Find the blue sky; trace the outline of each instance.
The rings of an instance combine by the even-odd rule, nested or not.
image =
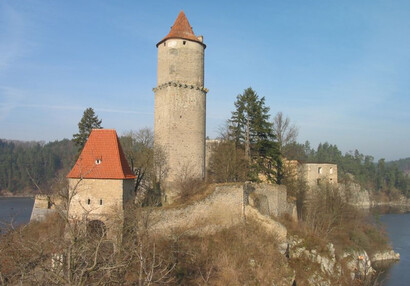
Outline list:
[[[1,0],[0,5],[0,138],[24,140],[54,140],[72,137],[86,107],[93,107],[105,127],[117,129],[118,133],[153,126],[154,95],[152,89],[156,84],[156,43],[166,35],[181,9],[185,12],[195,33],[202,34],[207,45],[205,57],[205,85],[210,91],[207,97],[207,136],[217,137],[219,127],[230,116],[236,96],[248,87],[252,87],[260,96],[264,96],[272,114],[282,111],[300,128],[298,141],[310,140],[312,146],[325,141],[336,145],[344,152],[355,150],[389,160],[410,156],[410,1],[369,0],[319,1],[125,1]]]

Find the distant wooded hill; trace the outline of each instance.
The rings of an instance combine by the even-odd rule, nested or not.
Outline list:
[[[43,189],[47,193],[57,175],[65,176],[73,165],[77,154],[77,148],[71,140],[66,139],[49,143],[29,141],[20,141],[0,139],[0,193],[6,190],[18,195],[24,193],[36,191],[36,183]],[[410,158],[402,159],[396,161],[386,162],[382,159],[375,163],[372,156],[366,156],[358,152],[344,154],[334,145],[328,143],[320,144],[316,150],[311,148],[307,141],[305,144],[294,143],[289,150],[285,151],[285,156],[289,158],[307,162],[325,162],[338,164],[339,178],[343,179],[346,174],[353,174],[361,185],[371,190],[389,193],[394,189],[405,195],[410,196],[410,177],[403,174],[410,174]]]
[[[404,172],[406,174],[410,174],[410,156],[409,158],[401,159],[395,161],[391,161],[386,164],[390,165],[396,165],[400,171]]]
[[[15,194],[31,193],[36,190],[36,184],[41,187],[46,192],[50,186],[53,179],[57,177],[58,173],[62,172],[66,173],[72,166],[77,153],[77,149],[71,140],[66,139],[45,144],[44,142],[29,142],[0,139],[0,191],[9,191]]]

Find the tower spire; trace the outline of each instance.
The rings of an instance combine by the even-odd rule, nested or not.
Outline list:
[[[157,47],[163,42],[168,39],[175,38],[184,39],[194,41],[200,43],[205,46],[200,39],[198,39],[197,35],[196,37],[191,26],[183,10],[182,9],[170,30],[170,31],[161,41],[157,43]]]

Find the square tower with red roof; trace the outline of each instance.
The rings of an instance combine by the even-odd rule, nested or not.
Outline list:
[[[77,161],[72,169],[67,176],[69,180],[69,186],[70,198],[68,212],[69,219],[72,221],[81,221],[90,224],[98,225],[109,232],[113,224],[116,225],[118,221],[123,219],[124,204],[133,197],[134,183],[135,176],[129,166],[124,154],[115,130],[105,129],[93,129]]]

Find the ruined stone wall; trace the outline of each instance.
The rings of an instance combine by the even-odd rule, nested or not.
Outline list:
[[[155,94],[155,103],[154,126],[155,147],[164,151],[166,158],[166,164],[168,171],[165,181],[165,191],[169,201],[176,195],[171,186],[182,177],[205,178],[205,154],[206,94],[207,90],[204,86],[204,46],[196,42],[180,39],[168,39],[158,46],[158,67],[157,86],[154,90]]]
[[[285,185],[276,185],[264,183],[259,184],[247,184],[247,188],[249,193],[250,204],[258,209],[262,214],[277,217],[281,215],[286,213],[292,216],[297,220],[297,216],[294,216],[294,212],[292,203],[287,202],[287,191]]]
[[[308,185],[312,187],[318,185],[318,183],[322,183],[327,182],[333,184],[338,184],[337,166],[336,164],[320,163],[306,163],[301,166],[301,171]]]
[[[251,219],[259,223],[267,230],[277,235],[279,239],[285,239],[287,231],[285,227],[271,218],[272,215],[280,215],[286,213],[292,214],[295,207],[288,203],[286,197],[286,187],[264,184],[260,186],[256,184],[227,184],[225,185],[217,185],[214,192],[205,198],[188,205],[155,209],[149,213],[148,223],[152,230],[168,234],[174,234],[180,232],[196,234],[210,234],[222,230]],[[266,196],[267,212],[259,205],[255,203],[255,198]]]
[[[47,216],[56,212],[56,205],[54,204],[61,204],[61,200],[57,200],[55,197],[51,197],[47,195],[36,195],[35,198],[33,207],[30,219],[30,221],[43,221]]]

